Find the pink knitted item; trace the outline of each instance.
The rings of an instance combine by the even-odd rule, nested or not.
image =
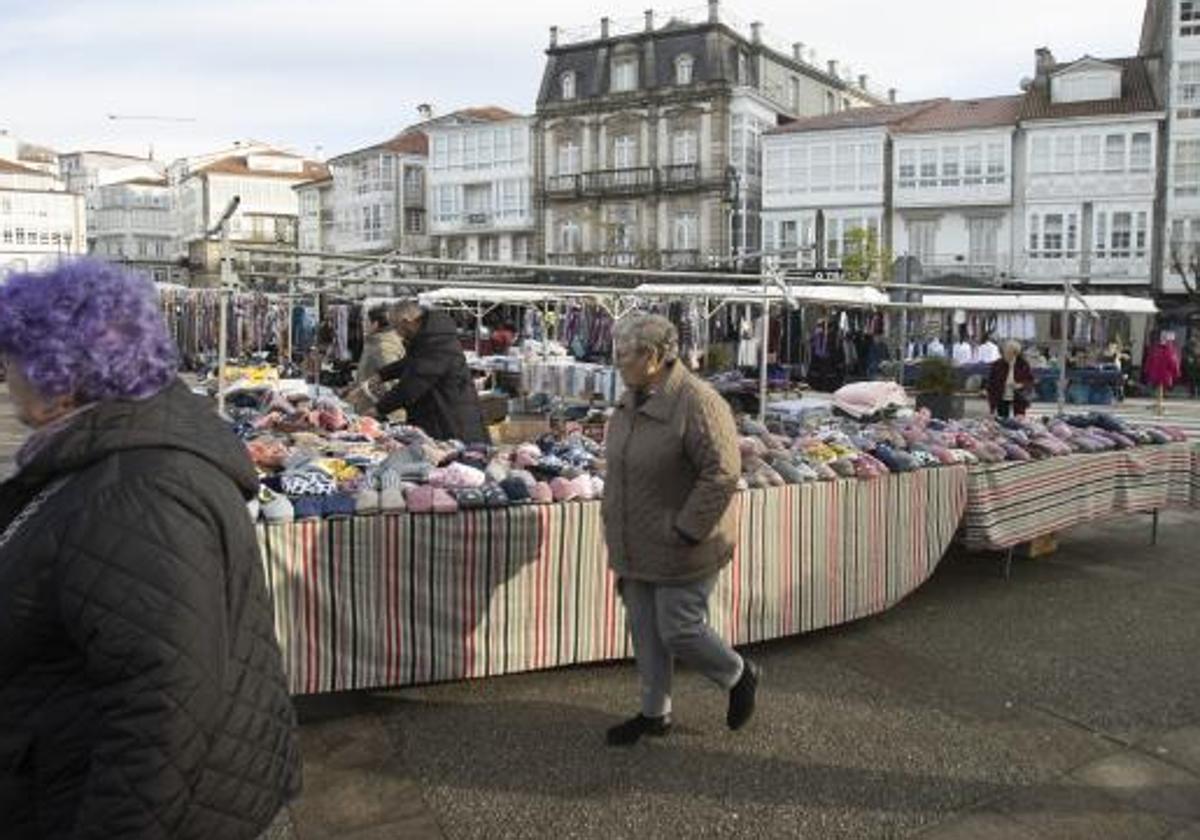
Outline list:
[[[551,504],[554,500],[554,495],[550,485],[545,482],[537,482],[531,489],[531,497],[536,504]]]
[[[434,488],[427,486],[416,486],[411,488],[407,491],[406,498],[407,509],[411,512],[416,513],[428,513],[433,511],[434,505]]]
[[[452,495],[445,490],[436,487],[432,489],[433,496],[432,501],[433,512],[437,514],[450,514],[458,512],[459,508],[457,502]]]
[[[577,489],[573,484],[571,480],[560,477],[556,477],[551,481],[550,486],[555,501],[562,502],[574,500],[577,496]]]

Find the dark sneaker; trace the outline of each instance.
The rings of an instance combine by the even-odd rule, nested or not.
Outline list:
[[[744,659],[744,668],[743,673],[737,684],[731,689],[727,717],[727,725],[732,730],[738,730],[747,724],[755,712],[756,695],[761,673],[760,667],[748,659]]]
[[[630,746],[635,744],[642,736],[663,737],[670,733],[672,726],[670,715],[653,718],[639,715],[607,730],[607,742],[609,746]]]

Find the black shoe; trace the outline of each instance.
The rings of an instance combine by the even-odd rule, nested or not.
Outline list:
[[[661,717],[647,717],[640,714],[612,728],[607,731],[607,742],[609,746],[630,746],[635,744],[642,736],[663,737],[670,733],[672,722],[669,715]]]
[[[755,711],[756,695],[761,673],[760,668],[748,659],[744,659],[744,665],[743,674],[735,686],[731,689],[727,717],[727,725],[732,730],[738,730],[747,724]]]

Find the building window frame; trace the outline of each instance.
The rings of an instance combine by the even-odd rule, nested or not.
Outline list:
[[[571,101],[577,99],[577,74],[573,71],[566,71],[560,75],[560,84],[561,98],[565,101]]]
[[[610,87],[610,91],[614,93],[632,92],[638,90],[638,63],[636,58],[630,57],[617,57],[612,60],[612,75]]]
[[[686,86],[692,84],[694,76],[694,66],[695,62],[690,53],[683,53],[675,58],[674,62],[675,78],[675,82],[677,86]]]

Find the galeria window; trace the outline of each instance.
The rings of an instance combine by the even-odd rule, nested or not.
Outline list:
[[[1180,31],[1181,36],[1186,37],[1200,35],[1200,0],[1182,0],[1180,7],[1180,21],[1182,25]]]
[[[1177,117],[1181,119],[1193,119],[1200,118],[1200,61],[1188,61],[1177,64],[1178,72],[1176,92]]]
[[[1175,157],[1173,171],[1174,192],[1177,197],[1200,196],[1200,140],[1177,140],[1175,146]]]
[[[636,59],[614,59],[612,67],[612,80],[611,91],[616,92],[627,92],[637,90],[637,66]]]
[[[693,74],[694,60],[690,55],[684,54],[675,59],[675,70],[676,84],[681,86],[691,84],[693,79]]]

